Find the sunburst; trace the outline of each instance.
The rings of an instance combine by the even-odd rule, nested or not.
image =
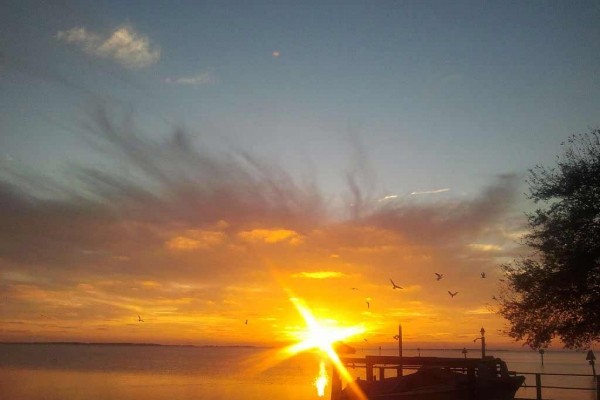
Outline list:
[[[292,297],[290,299],[304,320],[307,326],[307,330],[302,332],[299,336],[303,339],[298,343],[286,347],[284,351],[288,356],[292,356],[301,352],[313,349],[318,349],[325,353],[332,363],[334,367],[338,372],[343,381],[347,383],[358,399],[366,400],[366,397],[355,383],[350,374],[341,361],[333,346],[337,342],[355,335],[361,334],[365,331],[364,327],[360,326],[345,328],[323,326],[314,316],[310,310],[300,298]]]

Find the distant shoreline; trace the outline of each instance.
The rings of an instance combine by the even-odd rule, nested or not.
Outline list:
[[[21,341],[19,342],[0,342],[0,345],[65,345],[88,346],[125,346],[148,347],[173,347],[196,348],[254,348],[258,349],[263,348],[273,348],[278,346],[268,345],[207,345],[175,344],[146,343],[124,342],[90,342],[68,341],[33,341],[31,342]],[[405,347],[403,351],[431,351],[454,352],[460,352],[464,348],[445,348]],[[501,352],[533,352],[533,350],[527,349],[491,348],[487,348],[486,353]],[[575,350],[555,349],[546,349],[547,352],[568,352]],[[480,347],[467,348],[467,352],[477,352],[482,351]],[[397,350],[397,347],[381,347],[381,349],[386,351]],[[376,351],[380,348],[377,346],[373,347],[364,347],[362,348]]]
[[[56,342],[50,341],[46,342],[35,341],[33,342],[0,342],[0,345],[71,345],[94,346],[129,346],[152,347],[184,347],[207,348],[219,347],[234,348],[259,348],[264,346],[244,345],[202,345],[180,344],[170,344],[148,343],[122,342],[79,342],[75,341],[71,342],[70,341],[64,342],[65,341]]]

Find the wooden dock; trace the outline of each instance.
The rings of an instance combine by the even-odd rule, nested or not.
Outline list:
[[[506,364],[499,359],[493,357],[475,358],[415,357],[381,356],[367,356],[363,357],[341,357],[342,364],[348,369],[365,369],[365,379],[369,382],[386,379],[386,372],[390,376],[401,376],[407,371],[413,371],[425,367],[437,367],[463,373],[474,379],[478,369],[483,365],[488,364],[503,365],[506,369]],[[535,376],[535,397],[529,398],[516,397],[515,400],[544,400],[542,389],[555,389],[585,392],[596,391],[595,399],[600,400],[600,376],[577,374],[563,374],[520,372],[506,370],[497,372],[502,374],[531,376]],[[545,376],[582,377],[588,377],[595,380],[594,387],[543,385],[541,380]],[[331,379],[331,400],[339,400],[342,392],[342,383],[338,373],[334,368]],[[526,388],[534,388],[531,384]]]

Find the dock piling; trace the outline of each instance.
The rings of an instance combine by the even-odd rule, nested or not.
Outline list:
[[[536,379],[536,400],[542,400],[542,390],[541,379],[541,375],[540,373],[536,373],[535,375]]]

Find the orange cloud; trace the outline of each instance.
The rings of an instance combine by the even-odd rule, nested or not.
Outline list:
[[[23,192],[32,182],[23,182],[23,191],[0,178],[0,203],[11,205],[0,209],[3,252],[0,264],[1,291],[6,311],[0,323],[0,341],[10,327],[7,321],[32,321],[31,333],[19,339],[59,338],[71,340],[42,325],[37,319],[66,322],[77,328],[76,340],[121,340],[184,343],[269,343],[286,340],[289,327],[304,326],[280,285],[288,285],[313,304],[318,319],[335,319],[350,324],[365,324],[369,329],[369,343],[392,341],[399,322],[408,336],[425,340],[459,340],[459,333],[479,331],[483,320],[491,340],[504,321],[479,309],[497,293],[494,277],[500,256],[511,256],[505,234],[522,228],[522,224],[509,213],[514,180],[504,178],[477,197],[457,199],[439,195],[440,202],[376,201],[382,196],[352,188],[361,212],[334,207],[312,185],[299,185],[286,173],[246,154],[214,154],[205,149],[195,150],[190,137],[178,131],[165,146],[132,135],[114,136],[130,130],[112,126],[99,114],[96,127],[115,157],[123,157],[146,178],[132,183],[123,176],[93,171],[82,173],[81,180],[99,201],[37,199]],[[392,290],[390,277],[405,289]],[[462,293],[450,301],[447,290]],[[441,332],[452,337],[433,337],[429,332]],[[437,282],[434,273],[444,273],[444,279]],[[58,189],[40,178],[43,187]],[[489,279],[480,279],[480,271],[487,271]],[[499,253],[494,251],[493,244],[504,246]],[[111,328],[96,334],[95,328]],[[138,314],[147,321],[138,324]]]
[[[225,242],[227,238],[226,234],[223,232],[215,231],[187,230],[184,235],[178,235],[168,240],[165,244],[169,250],[178,251],[190,251],[202,249],[206,249],[217,246]]]
[[[152,280],[145,280],[147,281],[142,281],[142,286],[150,288],[160,287],[161,285],[160,283]]]
[[[348,275],[341,272],[333,271],[316,271],[314,272],[301,272],[293,274],[292,277],[297,278],[323,279],[338,278],[344,277]]]
[[[497,245],[491,244],[485,244],[473,243],[468,245],[470,248],[476,251],[481,251],[485,252],[494,251],[498,251],[502,250],[502,247]]]
[[[261,242],[269,244],[279,243],[284,242],[291,245],[298,245],[304,242],[304,237],[292,230],[282,229],[252,229],[254,230],[241,232],[237,235],[243,240],[249,242]]]

